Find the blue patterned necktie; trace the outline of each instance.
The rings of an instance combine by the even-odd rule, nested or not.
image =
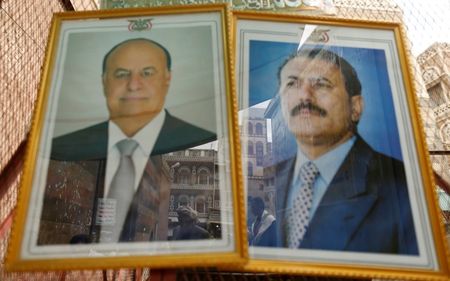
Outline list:
[[[288,211],[287,218],[287,243],[289,248],[298,248],[300,245],[306,231],[309,222],[314,190],[313,191],[314,182],[319,174],[318,169],[313,162],[306,162],[301,168],[299,174],[299,179],[301,183],[301,186],[297,194],[294,196],[292,208]]]

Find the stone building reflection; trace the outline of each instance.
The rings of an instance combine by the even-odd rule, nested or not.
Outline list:
[[[278,149],[272,147],[272,131],[270,125],[270,121],[264,116],[265,108],[261,108],[254,107],[245,111],[245,123],[240,125],[243,166],[247,189],[248,193],[248,197],[260,197],[264,202],[266,209],[269,213],[274,214],[275,210],[275,204],[274,200],[275,196],[274,183],[274,173],[271,169],[273,162],[272,155],[273,157],[272,149]]]
[[[163,165],[169,172],[170,197],[169,204],[169,225],[168,236],[170,241],[173,235],[173,230],[179,223],[178,216],[176,210],[182,206],[188,206],[197,212],[198,225],[208,231],[213,238],[221,238],[220,211],[220,200],[218,166],[218,151],[212,148],[208,149],[194,149],[196,148],[169,153],[163,156]]]

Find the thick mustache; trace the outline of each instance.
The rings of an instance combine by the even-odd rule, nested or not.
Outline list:
[[[322,117],[326,116],[327,115],[327,111],[324,109],[316,105],[309,102],[305,103],[301,103],[295,106],[290,112],[292,117],[293,117],[299,114],[303,109],[307,109],[312,112],[314,112],[318,114]]]

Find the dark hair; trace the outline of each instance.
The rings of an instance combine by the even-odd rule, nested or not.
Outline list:
[[[286,59],[279,67],[277,75],[279,83],[281,83],[281,72],[287,63],[295,58],[300,57],[312,59],[316,58],[330,63],[336,66],[340,71],[344,78],[345,86],[346,90],[350,97],[361,95],[361,84],[357,74],[355,70],[351,64],[346,60],[344,58],[329,50],[320,48],[315,48],[311,49],[302,49],[293,54]]]
[[[72,244],[87,244],[91,243],[90,237],[86,234],[77,234],[72,237],[69,243]]]
[[[254,197],[251,201],[252,207],[259,209],[257,210],[262,210],[262,212],[265,208],[265,205],[263,199],[259,197]]]
[[[121,46],[130,42],[140,41],[144,41],[149,43],[155,45],[161,49],[162,49],[166,57],[166,62],[167,68],[170,72],[171,68],[171,57],[169,52],[164,46],[157,42],[146,38],[133,38],[135,39],[130,39],[120,42],[107,52],[103,59],[102,68],[102,74],[104,74],[106,69],[106,64],[109,57],[113,51],[114,51]]]

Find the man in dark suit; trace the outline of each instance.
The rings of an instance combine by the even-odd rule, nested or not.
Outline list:
[[[375,151],[357,134],[357,124],[360,119],[364,106],[359,78],[353,67],[343,58],[328,50],[316,48],[301,50],[286,60],[279,69],[279,95],[283,117],[290,132],[295,136],[298,148],[295,156],[276,165],[277,246],[281,247],[378,253],[388,253],[418,255],[418,249],[404,169],[402,162]]]
[[[58,137],[53,140],[38,238],[38,244],[67,244],[75,237],[83,237],[83,241],[108,243],[134,241],[167,240],[168,222],[168,208],[170,192],[166,172],[161,161],[161,154],[197,146],[215,140],[215,134],[172,116],[164,107],[165,100],[171,80],[171,57],[167,49],[158,43],[148,39],[139,38],[124,41],[113,47],[104,57],[102,81],[109,114],[109,120],[63,136]]]

